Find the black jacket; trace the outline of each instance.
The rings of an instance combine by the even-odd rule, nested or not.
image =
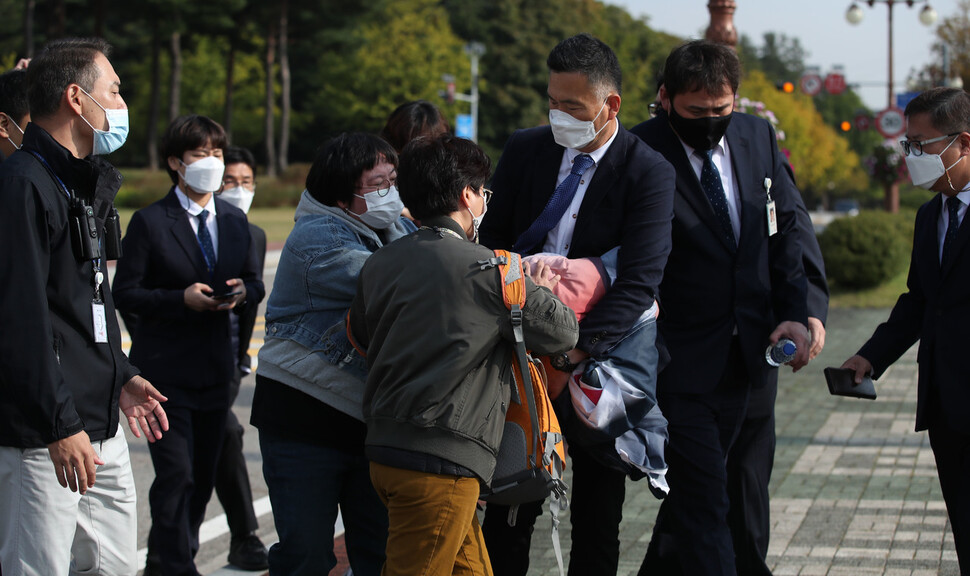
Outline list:
[[[615,138],[598,165],[580,207],[571,244],[568,249],[568,258],[597,257],[620,245],[617,280],[581,323],[578,347],[594,356],[600,355],[621,339],[656,298],[671,245],[671,221],[673,213],[674,171],[666,160],[618,124]],[[511,249],[516,240],[540,214],[554,191],[565,148],[556,144],[550,126],[515,131],[507,143],[490,185],[495,193],[480,229],[481,244],[494,249]]]
[[[208,271],[197,237],[173,188],[164,198],[136,212],[131,218],[123,243],[124,256],[118,262],[115,279],[115,293],[120,310],[138,315],[137,329],[132,340],[131,356],[147,377],[170,401],[170,405],[183,405],[185,390],[212,392],[214,401],[223,402],[228,407],[228,385],[234,376],[237,363],[237,350],[232,347],[233,336],[228,311],[197,312],[184,305],[184,289],[196,282],[205,283],[214,288],[223,287],[228,279],[241,278],[246,286],[247,300],[232,310],[240,315],[257,306],[265,295],[256,251],[251,248],[250,227],[243,212],[214,195],[218,228],[218,258],[211,278]]]
[[[121,337],[106,273],[103,288],[108,343],[95,343],[92,312],[94,265],[89,261],[80,262],[74,257],[69,229],[67,192],[30,150],[41,155],[66,188],[92,203],[100,230],[122,181],[121,176],[105,159],[77,159],[38,125],[30,123],[24,137],[24,149],[12,155],[0,167],[0,365],[0,445],[27,448],[41,447],[84,430],[94,442],[115,436],[119,418],[118,401],[122,385],[138,373],[121,350]]]
[[[677,174],[672,233],[673,247],[664,270],[659,330],[672,359],[660,375],[659,386],[682,393],[706,393],[718,384],[727,364],[733,333],[737,334],[750,382],[755,389],[767,385],[769,370],[763,355],[770,334],[780,321],[796,321],[807,325],[807,285],[796,221],[796,191],[786,160],[776,144],[774,131],[766,120],[735,112],[726,133],[736,182],[741,224],[739,244],[730,246],[720,232],[720,226],[680,141],[671,128],[664,113],[630,130],[672,163]],[[765,177],[772,178],[771,195],[776,204],[778,233],[769,237],[766,213]]]

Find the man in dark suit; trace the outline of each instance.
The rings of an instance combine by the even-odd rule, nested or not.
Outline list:
[[[915,430],[927,430],[936,461],[941,486],[953,533],[962,574],[970,573],[970,467],[970,421],[967,417],[967,408],[970,404],[970,376],[965,363],[966,347],[970,337],[970,308],[966,303],[970,287],[970,227],[962,227],[970,197],[970,105],[970,96],[961,89],[933,88],[913,99],[904,110],[907,121],[906,139],[901,142],[910,176],[914,184],[939,193],[919,208],[916,216],[912,253],[906,292],[899,297],[887,321],[880,325],[858,353],[846,361],[842,367],[854,370],[856,383],[868,372],[877,378],[918,340],[918,399]]]
[[[795,188],[768,121],[732,111],[742,71],[736,54],[730,47],[696,40],[676,48],[667,59],[659,97],[662,109],[656,117],[631,130],[671,163],[677,172],[671,251],[662,281],[663,309],[659,330],[671,359],[658,378],[658,402],[668,420],[670,440],[666,451],[670,492],[663,502],[640,574],[736,574],[732,537],[728,524],[727,460],[744,420],[750,391],[766,386],[771,369],[765,361],[765,347],[781,338],[791,338],[798,347],[791,365],[798,369],[807,362],[809,351],[806,303],[806,281],[795,221]]]
[[[555,371],[567,379],[577,363],[588,356],[598,357],[615,344],[655,302],[669,249],[674,174],[670,164],[622,127],[617,118],[620,107],[621,73],[615,54],[607,45],[585,33],[565,40],[553,49],[547,61],[550,72],[548,91],[551,125],[518,131],[509,139],[492,181],[494,196],[480,230],[482,243],[492,248],[510,248],[522,253],[553,252],[573,258],[597,257],[619,245],[617,281],[581,322],[578,347],[551,361]],[[571,502],[572,546],[568,573],[576,575],[615,575],[619,554],[619,526],[625,494],[625,475],[602,464],[594,449],[573,441],[569,447],[572,471]],[[490,555],[496,575],[524,575],[528,570],[531,533],[543,502],[519,506],[516,526],[509,526],[509,507],[488,505],[483,529],[488,547],[501,552]]]
[[[239,314],[257,305],[265,294],[244,213],[211,193],[221,189],[224,169],[221,154],[227,143],[223,127],[206,117],[191,115],[174,119],[162,143],[174,187],[163,199],[133,214],[123,245],[124,255],[119,261],[114,282],[118,309],[138,314],[137,329],[132,340],[131,357],[139,361],[145,375],[151,375],[170,400],[169,420],[175,432],[149,447],[156,475],[149,496],[153,523],[148,546],[157,554],[158,564],[150,558],[145,571],[149,574],[198,574],[193,561],[199,546],[198,533],[211,493],[229,405],[230,384],[236,368],[236,352],[229,314]]]
[[[268,554],[265,546],[256,534],[258,523],[253,505],[251,488],[243,448],[244,429],[231,409],[239,393],[242,378],[253,371],[249,349],[258,310],[258,306],[250,306],[244,313],[229,316],[237,343],[237,365],[230,389],[230,409],[227,413],[225,437],[217,468],[214,488],[217,496],[225,511],[231,535],[228,563],[244,570],[258,570],[268,568]],[[255,177],[256,163],[253,154],[245,148],[230,146],[224,150],[225,175],[219,197],[248,214],[255,193],[256,181]],[[251,247],[255,254],[261,280],[265,259],[267,242],[265,230],[250,222]]]
[[[771,572],[766,563],[770,532],[770,515],[769,486],[776,443],[774,406],[777,394],[779,370],[769,372],[767,385],[762,388],[752,388],[749,398],[745,417],[737,438],[728,455],[727,469],[730,506],[728,520],[733,540],[737,573],[747,576],[770,576]],[[796,195],[796,232],[803,251],[803,263],[808,283],[808,323],[811,339],[808,359],[813,360],[824,347],[829,294],[822,255],[809,214],[800,195]]]

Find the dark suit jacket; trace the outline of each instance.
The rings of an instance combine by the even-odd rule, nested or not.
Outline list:
[[[258,312],[258,306],[249,306],[239,315],[239,347],[237,357],[239,366],[251,368],[251,359],[249,355],[249,348]],[[267,246],[266,234],[264,230],[250,222],[249,228],[252,241],[251,248],[255,253],[259,274],[259,279],[262,280]]]
[[[568,258],[597,257],[619,245],[617,281],[580,323],[579,347],[594,356],[599,355],[619,340],[658,296],[658,289],[669,251],[674,173],[667,161],[618,124],[618,134],[597,167],[580,208]],[[491,183],[494,195],[480,229],[481,243],[491,248],[509,249],[538,216],[555,190],[565,148],[555,143],[550,126],[515,131],[507,143]]]
[[[118,261],[113,289],[118,309],[138,316],[137,330],[133,339],[130,357],[141,360],[143,376],[163,390],[174,388],[192,389],[228,385],[234,374],[237,354],[233,349],[228,311],[195,312],[184,305],[184,289],[196,282],[203,282],[214,288],[224,286],[227,279],[240,278],[246,283],[247,301],[233,309],[239,315],[257,306],[264,296],[264,289],[251,241],[248,222],[241,211],[217,197],[218,250],[216,267],[210,279],[198,240],[173,189],[161,200],[133,214],[123,241],[123,257]]]
[[[965,363],[970,332],[970,251],[966,248],[970,240],[970,224],[964,219],[946,262],[940,264],[937,225],[942,207],[941,195],[937,195],[918,210],[915,223],[914,242],[907,282],[908,291],[900,296],[887,321],[879,326],[869,340],[857,353],[873,364],[873,376],[877,378],[919,339],[920,343],[918,354],[918,400],[916,422],[917,432],[940,423],[966,434],[970,434],[970,421],[967,417],[970,400],[970,374]],[[938,393],[941,412],[931,410],[931,394]]]
[[[673,244],[662,282],[660,333],[671,357],[658,382],[670,392],[701,393],[712,390],[719,382],[727,363],[733,332],[736,328],[750,383],[757,388],[766,385],[769,371],[763,355],[771,332],[781,320],[807,323],[807,288],[799,239],[796,233],[796,194],[786,161],[777,146],[774,131],[766,120],[736,112],[726,133],[739,197],[741,226],[739,242],[736,246],[723,239],[718,221],[680,142],[663,113],[631,130],[670,161],[677,173],[672,238]],[[772,178],[771,194],[777,209],[778,234],[768,237],[764,177]]]

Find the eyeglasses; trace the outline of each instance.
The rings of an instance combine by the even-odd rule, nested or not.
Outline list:
[[[482,193],[484,197],[485,202],[486,206],[490,201],[492,197],[493,193],[494,192],[486,188],[482,188]]]
[[[959,135],[960,133],[945,134],[947,135],[921,141],[902,140],[898,141],[905,156],[911,155],[917,157],[923,155],[923,146],[944,140],[951,137]]]
[[[390,180],[386,179],[377,185],[365,185],[356,187],[359,190],[367,190],[376,191],[379,197],[386,197],[392,187],[396,184],[396,179]]]

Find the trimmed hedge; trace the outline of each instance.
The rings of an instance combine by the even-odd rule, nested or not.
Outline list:
[[[911,248],[912,224],[907,215],[893,214],[880,211],[864,211],[853,217],[844,217],[831,222],[819,237],[828,279],[840,288],[851,289],[871,288],[879,285],[898,275],[907,265]]]

